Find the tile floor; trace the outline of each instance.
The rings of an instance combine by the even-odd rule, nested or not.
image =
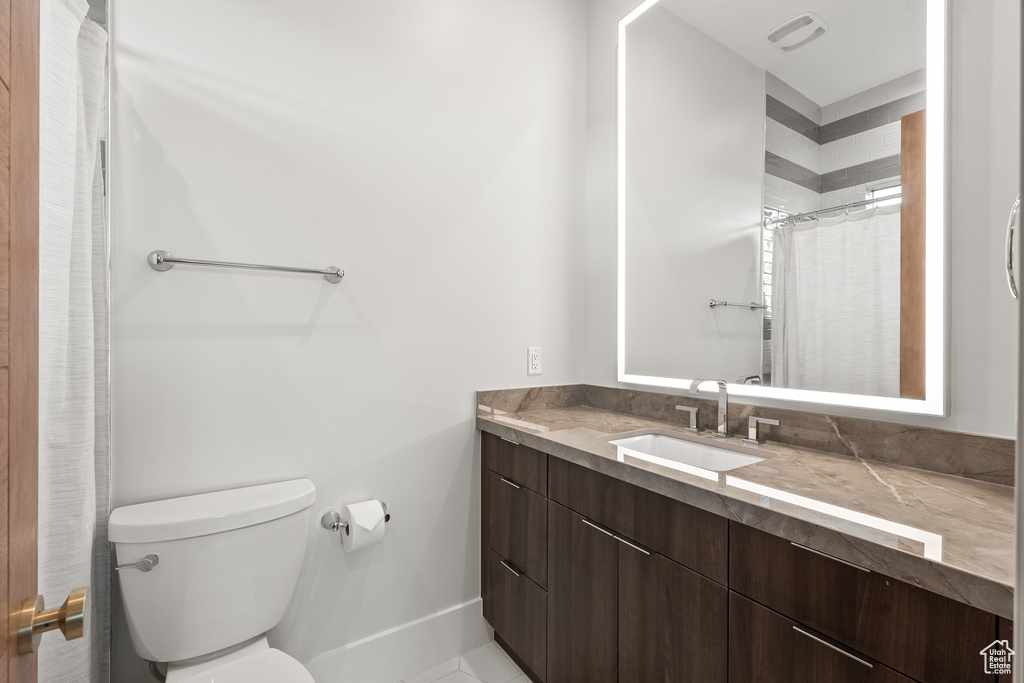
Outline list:
[[[399,682],[400,683],[530,683],[530,681],[500,647],[492,641],[486,644],[452,659],[428,670]]]

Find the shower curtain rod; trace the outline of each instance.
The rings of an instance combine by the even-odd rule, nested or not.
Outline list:
[[[816,218],[818,214],[850,209],[859,206],[864,206],[894,199],[901,199],[901,192],[884,197],[861,200],[845,204],[803,213],[795,214],[787,217],[774,220],[766,221],[766,224],[781,224],[789,222],[796,223],[798,220]]]

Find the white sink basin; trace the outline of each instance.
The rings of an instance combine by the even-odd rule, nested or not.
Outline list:
[[[752,449],[713,444],[704,439],[696,440],[676,437],[660,433],[647,433],[610,440],[608,442],[618,447],[620,456],[627,455],[670,466],[673,462],[715,472],[726,471],[765,460],[772,455],[755,455]]]

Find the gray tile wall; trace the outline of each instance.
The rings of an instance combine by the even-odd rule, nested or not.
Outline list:
[[[829,192],[873,181],[880,180],[900,175],[900,155],[865,162],[820,176],[820,193]]]
[[[898,155],[870,161],[821,175],[770,152],[765,152],[765,173],[797,184],[820,194],[900,175],[900,159]]]
[[[925,92],[918,92],[820,126],[799,111],[770,95],[766,96],[766,113],[767,117],[803,135],[817,144],[822,145],[865,132],[900,120],[904,115],[921,110],[925,105]],[[876,159],[820,175],[811,170],[771,152],[765,151],[765,173],[794,183],[821,194],[900,175],[900,159],[898,155]]]
[[[768,117],[807,137],[819,145],[845,138],[884,125],[898,121],[904,116],[925,108],[925,92],[920,92],[820,126],[796,110],[770,95],[766,97],[766,113]]]

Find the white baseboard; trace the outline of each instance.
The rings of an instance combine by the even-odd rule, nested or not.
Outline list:
[[[491,636],[482,615],[482,600],[478,598],[317,656],[304,664],[317,683],[395,683],[431,668],[489,641]]]

